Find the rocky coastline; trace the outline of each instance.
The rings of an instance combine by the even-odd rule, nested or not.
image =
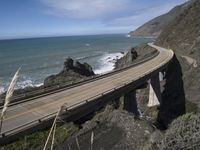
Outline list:
[[[90,78],[95,76],[95,74],[93,71],[91,66],[87,63],[83,63],[83,64],[77,61],[75,61],[71,58],[69,57],[65,59],[63,68],[59,73],[45,78],[43,85],[42,85],[38,87],[26,87],[23,89],[16,89],[13,94],[13,97],[15,97],[23,95],[29,95],[29,93],[32,93],[46,89],[58,86],[66,86],[74,84],[79,82]],[[3,105],[3,102],[5,98],[5,94],[7,93],[4,93],[0,95],[0,105]],[[20,101],[21,99],[13,99],[11,102],[12,103]],[[25,99],[26,97],[26,96],[24,97]],[[23,99],[22,97],[22,101]]]
[[[97,112],[93,113],[89,120],[87,118],[85,123],[73,124],[71,125],[76,128],[70,135],[66,133],[63,139],[56,144],[55,149],[60,150],[69,149],[77,149],[77,142],[81,149],[90,149],[91,145],[91,137],[93,137],[93,149],[98,150],[119,150],[124,149],[131,150],[136,149],[153,150],[162,149],[166,150],[170,149],[174,150],[179,149],[191,149],[198,150],[200,147],[200,116],[199,83],[200,77],[199,66],[195,67],[195,68],[180,56],[188,54],[187,55],[197,60],[197,66],[199,63],[199,57],[200,35],[199,28],[200,0],[192,0],[182,6],[185,8],[180,10],[182,12],[177,13],[175,18],[170,19],[168,23],[162,26],[162,30],[156,29],[160,33],[155,43],[161,46],[173,49],[176,54],[168,66],[164,80],[161,82],[162,94],[162,102],[160,107],[147,108],[149,87],[146,87],[137,91],[138,106],[140,109],[142,116],[137,120],[134,115],[123,110],[123,98],[120,98],[120,102],[118,106],[111,102],[106,106]],[[63,79],[67,83],[71,83],[72,77],[77,77],[76,82],[80,81],[83,78],[89,78],[90,76],[94,76],[94,73],[88,64],[80,64],[74,63],[69,57],[65,63],[64,68],[59,74],[48,77],[45,81],[44,87],[45,86],[55,85],[57,83],[62,83]],[[155,50],[146,45],[145,43],[134,48],[131,48],[125,56],[117,61],[115,65],[115,69],[122,68],[135,63],[154,54]],[[41,147],[37,142],[37,146],[33,145],[34,149],[38,149]],[[170,12],[164,16],[172,14]],[[152,123],[156,120],[157,124]],[[177,8],[182,8],[181,6]]]
[[[111,102],[106,106],[99,111],[93,114],[90,117],[82,118],[82,121],[77,121],[75,125],[71,125],[77,130],[73,131],[72,137],[71,134],[67,139],[67,141],[64,140],[62,144],[60,142],[55,149],[62,149],[63,145],[68,144],[69,139],[73,144],[73,140],[75,135],[79,136],[80,140],[82,140],[82,136],[89,136],[83,133],[87,133],[91,131],[95,131],[95,139],[96,137],[97,131],[100,138],[104,138],[102,136],[110,137],[111,136],[118,136],[123,138],[120,144],[119,148],[127,147],[127,143],[129,145],[129,149],[131,149],[133,145],[137,144],[137,147],[141,147],[143,146],[138,144],[142,141],[146,141],[152,135],[150,134],[154,132],[154,128],[146,121],[135,120],[134,115],[128,113],[124,111],[122,105],[118,107],[115,106],[115,103]],[[71,59],[72,58],[67,58],[64,63],[63,69],[57,74],[47,77],[44,82],[44,85],[35,89],[42,89],[46,87],[49,87],[65,83],[70,85],[70,84],[82,81],[84,79],[88,79],[95,76],[95,75],[90,65],[86,63],[82,64]],[[120,59],[116,61],[115,69],[119,69],[138,62],[151,56],[155,54],[156,50],[152,49],[145,44],[130,49],[125,56]],[[136,128],[138,131],[138,136],[140,136],[141,141],[136,140],[131,143],[129,136],[132,135],[132,139],[138,139],[134,137]],[[112,148],[115,143],[111,142],[111,143],[106,144],[104,148],[107,149],[110,144]],[[20,93],[22,93],[29,88],[15,91]],[[123,124],[124,120],[129,120],[128,124]],[[82,131],[76,128],[77,122],[79,128],[83,128]],[[122,120],[117,120],[117,116],[121,117]],[[104,128],[108,132],[104,134],[103,133]],[[103,141],[99,140],[99,145],[101,145]],[[125,129],[125,127],[129,128],[130,126],[131,130]],[[142,131],[144,127],[146,130]],[[133,126],[132,122],[135,122]],[[124,133],[126,135],[124,138]],[[85,147],[89,145],[84,145]],[[84,140],[88,140],[87,138]],[[117,131],[120,130],[120,132]],[[19,93],[14,93],[17,94]],[[40,145],[38,148],[39,149]]]
[[[57,144],[56,149],[62,149],[68,145],[75,146],[74,142],[77,136],[79,138],[82,149],[88,149],[88,144],[83,144],[90,140],[90,133],[94,131],[95,137],[95,141],[97,141],[93,146],[98,147],[103,144],[102,138],[109,141],[103,146],[104,149],[122,149],[120,148],[132,149],[133,147],[142,148],[150,148],[154,147],[154,144],[158,142],[159,138],[163,136],[163,132],[161,132],[154,127],[151,122],[156,119],[158,113],[158,109],[156,107],[150,109],[147,107],[148,97],[143,97],[144,93],[148,94],[148,87],[143,89],[137,90],[137,93],[139,97],[138,105],[141,109],[141,113],[143,114],[143,119],[135,119],[134,115],[126,112],[123,109],[122,103],[124,102],[122,98],[120,104],[117,108],[114,103],[110,103],[98,112],[93,114],[90,117],[82,118],[82,121],[77,121],[75,125],[71,125],[76,127],[78,122],[79,129],[77,129],[61,143]],[[81,64],[80,62],[77,62],[70,58],[66,58],[63,69],[57,74],[47,77],[44,81],[44,85],[38,88],[42,89],[42,88],[54,86],[59,85],[64,83],[69,85],[73,83],[80,82],[81,80],[91,78],[95,75],[90,65],[86,63]],[[133,48],[132,48],[127,52],[125,56],[117,60],[115,64],[115,70],[120,69],[143,60],[155,54],[156,50],[150,47],[146,44],[142,44],[138,46]],[[117,137],[112,140],[108,140],[110,136]],[[117,145],[113,140],[119,143]],[[140,144],[144,142],[147,144]],[[146,119],[150,117],[150,120]]]

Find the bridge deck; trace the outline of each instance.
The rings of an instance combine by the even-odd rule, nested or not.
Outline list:
[[[116,74],[113,74],[104,78],[99,79],[70,89],[42,97],[37,99],[12,106],[8,108],[4,122],[3,121],[2,133],[8,134],[9,132],[17,127],[22,126],[29,123],[33,121],[49,115],[57,111],[64,104],[70,106],[76,103],[84,101],[88,99],[93,100],[92,96],[93,97],[123,85],[137,80],[143,76],[147,75],[153,71],[159,68],[169,62],[173,56],[173,52],[157,46],[150,44],[150,46],[154,47],[159,51],[159,55],[152,59],[127,70],[125,70]]]

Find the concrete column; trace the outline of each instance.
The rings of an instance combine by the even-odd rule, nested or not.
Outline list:
[[[149,99],[149,105],[148,103],[149,108],[151,106],[159,105],[157,104],[161,103],[161,91],[160,86],[159,73],[156,74],[156,75],[151,78],[150,83]]]
[[[138,117],[139,115],[139,113],[137,105],[136,95],[136,91],[132,91],[124,95],[124,109],[129,112],[131,113],[135,113],[133,114]]]

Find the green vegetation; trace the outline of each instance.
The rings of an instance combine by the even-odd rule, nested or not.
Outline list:
[[[30,135],[24,137],[13,143],[0,147],[0,150],[33,150],[42,149],[44,145],[50,129],[47,130],[36,132]],[[57,127],[56,131],[55,140],[55,145],[56,145],[61,142],[66,138],[72,134],[76,129],[73,124],[65,124]]]
[[[189,113],[196,113],[200,112],[200,110],[197,105],[197,104],[194,103],[190,101],[186,100],[186,112]]]
[[[158,142],[158,145],[159,149],[166,150],[187,149],[185,148],[192,149],[198,149],[200,146],[200,114],[197,114],[189,113],[187,114],[182,116],[177,119],[173,122],[172,123],[170,127],[166,132],[165,136],[159,144]]]

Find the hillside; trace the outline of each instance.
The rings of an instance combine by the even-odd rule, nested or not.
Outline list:
[[[189,7],[185,9],[183,13],[181,14],[164,28],[162,33],[160,35],[156,41],[156,44],[161,46],[166,47],[173,49],[178,56],[182,67],[183,73],[184,83],[185,87],[186,99],[195,103],[200,107],[200,93],[199,95],[200,87],[200,65],[199,67],[200,59],[199,60],[200,52],[200,29],[199,31],[200,23],[200,1],[198,0],[194,0]],[[195,65],[192,61],[185,59],[188,58],[195,61]]]
[[[177,6],[170,11],[166,14],[164,14],[151,20],[140,27],[134,31],[131,31],[129,34],[132,36],[151,36],[155,37],[159,36],[163,29],[164,28],[173,20],[183,12],[188,5],[188,3],[187,3]]]
[[[191,5],[181,14],[175,19],[166,26],[160,36],[158,37],[157,42],[160,45],[171,48],[182,54],[187,55],[185,54],[190,55],[195,57],[197,54],[197,59],[198,59],[200,52],[199,50],[200,46],[200,29],[199,31],[200,23],[200,15],[199,17],[200,11],[200,1],[197,0]]]

